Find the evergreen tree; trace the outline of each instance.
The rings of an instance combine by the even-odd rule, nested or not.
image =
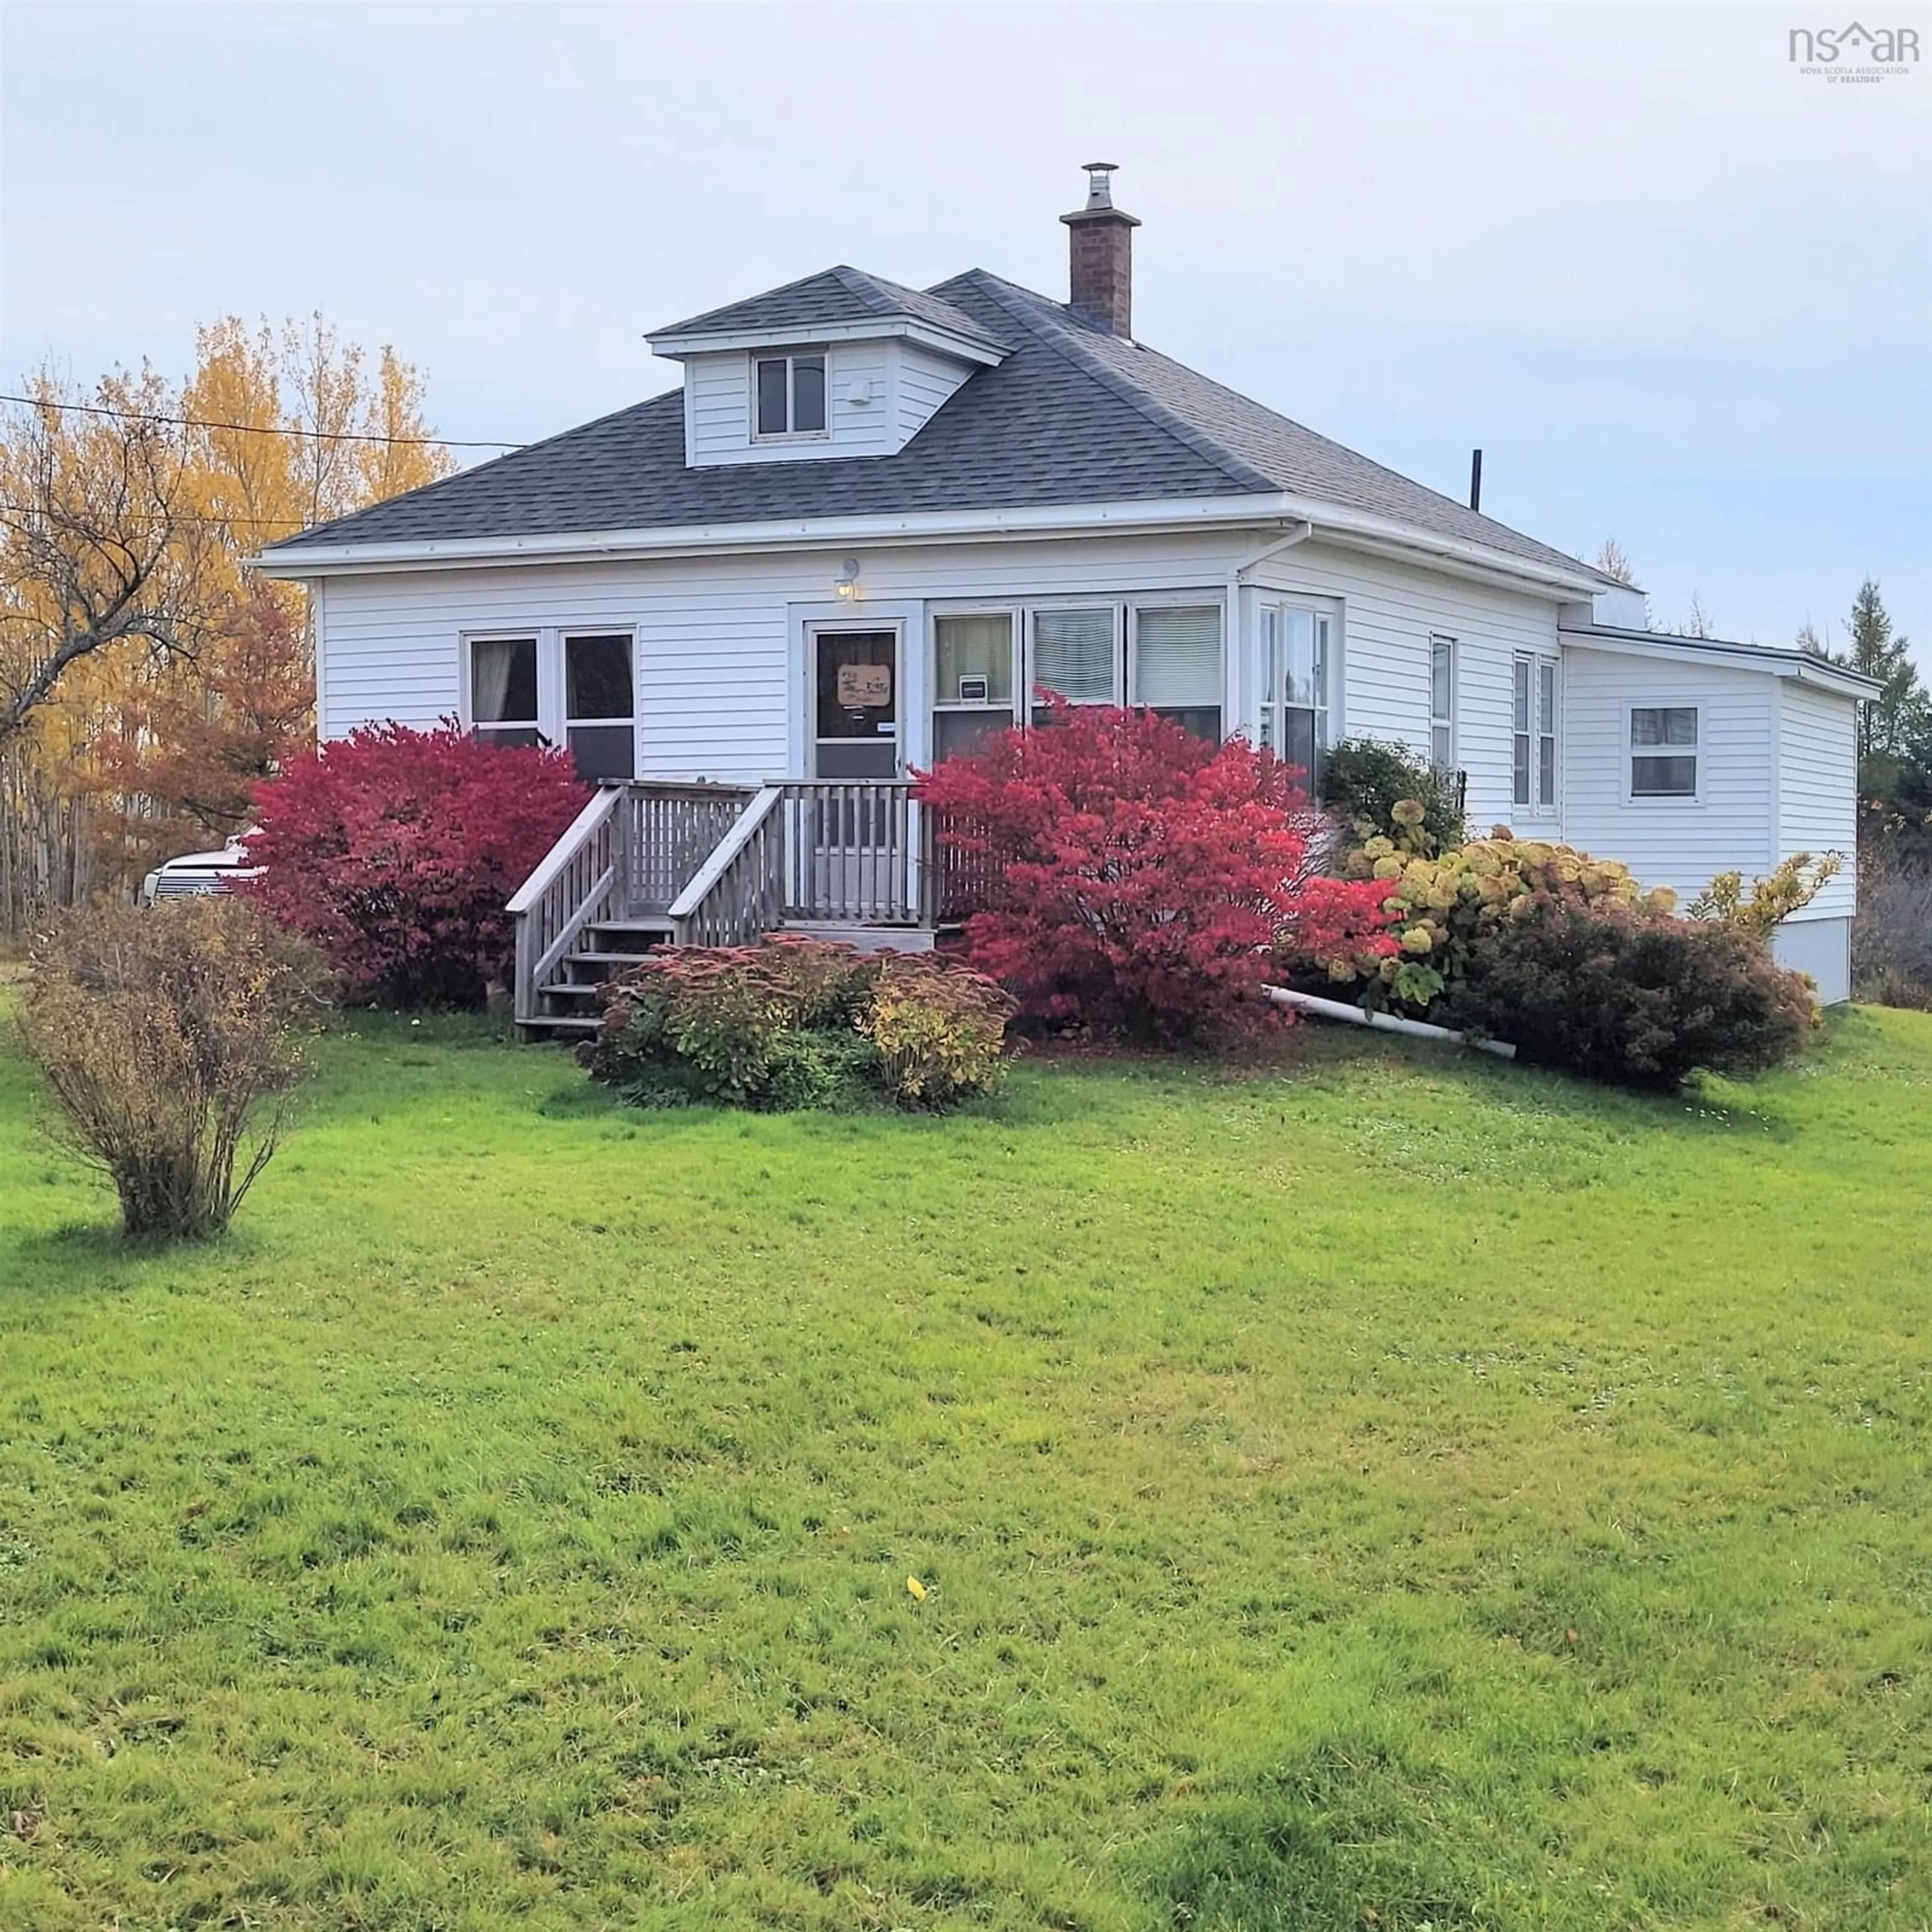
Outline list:
[[[1904,635],[1895,636],[1876,581],[1868,577],[1856,596],[1849,620],[1850,650],[1840,661],[1880,683],[1878,698],[1860,707],[1858,743],[1862,766],[1875,758],[1904,758],[1932,736],[1932,701],[1921,684]]]

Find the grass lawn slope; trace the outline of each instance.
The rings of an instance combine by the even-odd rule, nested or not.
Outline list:
[[[1858,1012],[1796,1072],[1693,1105],[1622,1099],[1491,1063],[1304,1034],[1286,1066],[1246,1078],[1187,1067],[1026,1066],[997,1106],[953,1120],[625,1113],[555,1053],[504,1049],[463,1024],[363,1022],[328,1040],[303,1124],[220,1246],[152,1256],[120,1250],[106,1190],[40,1148],[26,1071],[0,1051],[0,1925],[29,1932],[144,1928],[1059,1928],[1059,1932],[1791,1927],[1898,1932],[1932,1924],[1932,1018]]]

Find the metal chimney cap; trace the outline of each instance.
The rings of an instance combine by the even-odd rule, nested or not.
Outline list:
[[[1088,206],[1089,208],[1109,208],[1112,206],[1109,177],[1118,168],[1119,164],[1108,161],[1091,161],[1081,164],[1090,176]]]

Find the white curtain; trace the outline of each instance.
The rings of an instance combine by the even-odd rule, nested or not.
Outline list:
[[[472,719],[478,725],[502,722],[508,692],[514,640],[481,640],[472,644]]]

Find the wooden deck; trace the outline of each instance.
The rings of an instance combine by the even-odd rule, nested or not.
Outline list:
[[[517,932],[514,1016],[526,1037],[587,1032],[595,1027],[598,989],[609,976],[663,945],[741,945],[788,927],[848,939],[866,949],[927,950],[964,878],[964,869],[938,839],[934,814],[913,799],[913,782],[782,779],[755,788],[643,781],[602,789],[508,904]]]

